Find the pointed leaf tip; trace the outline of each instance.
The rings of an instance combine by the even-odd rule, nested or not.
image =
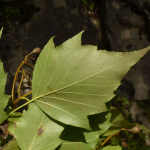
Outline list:
[[[143,56],[150,50],[150,46],[141,50],[142,52],[142,56]]]
[[[141,57],[142,50],[129,53],[125,53],[109,52],[101,50],[97,51],[96,47],[91,45],[81,45],[81,37],[83,31],[72,38],[68,40],[58,47],[53,47],[54,43],[50,40],[41,53],[37,61],[34,69],[32,87],[32,96],[36,103],[42,110],[53,118],[59,121],[70,125],[89,129],[89,122],[87,116],[107,111],[107,106],[104,104],[114,97],[113,91],[119,86],[122,79],[129,70],[131,66],[138,62]],[[149,50],[148,47],[144,52]]]
[[[81,41],[82,35],[84,31],[79,32],[77,35],[76,35],[64,42],[63,45],[67,46],[76,47],[76,45],[81,45],[82,39]]]

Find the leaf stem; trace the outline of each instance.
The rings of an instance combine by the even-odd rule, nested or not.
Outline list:
[[[17,76],[19,72],[21,67],[26,63],[26,61],[30,59],[30,58],[25,57],[25,60],[23,61],[22,62],[18,68],[15,75],[13,82],[12,91],[12,100],[14,103],[14,88]],[[30,54],[31,54],[31,53],[30,52]],[[27,54],[27,56],[28,56],[28,55]],[[28,63],[27,62],[27,64],[28,64]],[[24,74],[24,71],[23,72]]]
[[[32,93],[32,91],[30,91],[30,92],[20,97],[16,100],[14,101],[14,105],[18,103],[22,98],[23,97],[24,97]]]
[[[57,92],[61,90],[70,86],[71,85],[64,87],[57,90],[54,90],[50,92],[39,96],[34,98],[28,102],[20,106],[14,110],[10,113],[8,114],[10,115],[18,110],[28,104],[36,100],[37,99],[38,99],[47,95],[50,94]],[[30,93],[30,92],[29,91],[29,93]]]
[[[29,64],[30,63],[25,62],[25,64],[33,68],[35,67]]]
[[[37,99],[35,97],[34,99],[30,100],[26,103],[20,106],[14,110],[10,113],[8,114],[11,115],[12,114],[21,108],[30,103],[34,101],[35,100]]]
[[[24,97],[32,93],[32,91],[31,91],[26,94],[21,97]]]
[[[14,103],[14,87],[17,76],[20,69],[24,63],[24,61],[23,61],[18,68],[15,75],[12,88],[12,100]]]
[[[29,103],[30,100],[26,97],[21,97],[21,99],[24,99],[28,101]]]
[[[19,86],[17,90],[18,96],[19,98],[20,96],[20,90],[22,82],[24,77],[24,72],[25,74],[24,69],[25,71],[25,65],[23,64],[24,65],[23,68],[21,80],[19,84]]]

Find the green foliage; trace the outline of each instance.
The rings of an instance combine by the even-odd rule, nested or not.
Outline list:
[[[88,0],[81,0],[84,5],[88,5]]]
[[[53,39],[50,40],[46,46],[45,46],[36,63],[33,75],[32,96],[33,100],[44,112],[63,123],[85,128],[90,129],[88,122],[87,116],[107,111],[105,104],[108,101],[114,96],[113,91],[120,85],[120,81],[128,70],[131,65],[135,64],[135,61],[139,60],[138,56],[140,55],[141,51],[134,52],[130,53],[126,53],[123,55],[121,53],[102,51],[97,51],[97,47],[89,45],[87,46],[81,46],[81,33],[76,36],[62,44],[61,46],[57,47],[54,46]],[[146,49],[143,51],[147,51]]]
[[[5,28],[5,29],[11,24],[12,24],[16,21],[21,23],[24,22],[25,22],[32,18],[32,17],[34,13],[34,12],[38,12],[40,10],[33,5],[28,3],[26,3],[23,1],[17,0],[9,1],[5,1],[1,0],[0,3],[0,29],[3,25]]]
[[[5,87],[7,76],[8,75],[4,72],[3,68],[3,64],[1,62],[0,65],[0,125],[8,116],[9,115],[5,112],[4,111],[5,108],[8,102],[8,99],[11,97],[9,95],[5,95],[4,93],[5,91]],[[2,28],[0,32],[0,38],[2,33]]]
[[[62,132],[64,128],[61,126],[57,124],[44,114],[37,105],[33,103],[33,104],[30,105],[27,112],[25,111],[24,111],[20,122],[17,122],[16,125],[14,134],[18,144],[21,149],[22,150],[30,149],[31,150],[35,150],[44,148],[45,149],[54,149],[59,145],[60,145],[62,141],[59,137],[60,133]]]
[[[108,129],[104,135],[105,136],[109,136],[114,134],[118,132],[118,129],[125,128],[131,129],[130,128],[134,125],[132,124],[131,124],[125,120],[120,112],[116,109],[112,109],[111,111],[112,115],[111,120],[111,125],[109,129]]]
[[[19,148],[17,143],[15,139],[14,139],[10,141],[9,142],[9,143],[3,147],[3,150],[20,150],[20,148]]]
[[[11,7],[13,6],[4,6],[4,8],[6,15],[7,18],[16,17],[20,12],[19,8]]]
[[[34,68],[32,84],[32,99],[24,104],[15,109],[10,103],[4,111],[5,106],[6,107],[10,96],[4,95],[4,89],[6,81],[6,75],[3,70],[1,62],[0,67],[0,83],[1,81],[0,90],[0,100],[2,104],[0,108],[1,114],[1,123],[8,125],[8,133],[12,135],[16,139],[13,139],[2,148],[5,150],[14,147],[17,149],[25,150],[29,149],[36,150],[38,149],[49,150],[98,150],[102,148],[105,150],[110,150],[114,149],[120,150],[121,146],[106,146],[102,144],[106,136],[112,136],[119,132],[123,128],[129,129],[135,125],[127,122],[119,111],[114,108],[108,109],[105,103],[114,97],[113,91],[120,85],[121,80],[132,66],[150,49],[148,48],[138,51],[128,53],[108,52],[104,50],[100,50],[98,51],[96,46],[88,45],[81,45],[81,37],[82,33],[79,34],[68,40],[56,48],[53,42],[53,38],[49,41],[40,54],[37,60]],[[24,109],[22,113],[15,112],[27,104],[29,105],[27,110]],[[141,126],[140,127],[147,131],[147,129]],[[11,111],[11,113],[5,113]]]
[[[120,145],[121,139],[116,135],[114,136],[110,139],[112,147],[113,146],[115,146]]]
[[[147,150],[147,147],[145,143],[145,134],[141,132],[137,133],[139,134],[134,134],[130,132],[126,131],[122,131],[119,135],[120,136],[113,136],[111,139],[111,144],[109,145],[116,146],[120,145],[122,148],[122,150],[142,150],[140,149],[144,150]],[[121,141],[125,141],[123,142],[127,143],[127,147],[123,146],[121,143]]]
[[[122,106],[121,108],[125,108],[123,107],[129,104],[129,100],[125,97],[121,97],[119,96],[120,90],[119,88],[115,91],[114,92],[116,96],[114,99],[114,103],[118,104]]]
[[[136,135],[125,131],[121,134],[123,135],[121,136],[125,138],[127,143],[128,143],[128,148],[124,147],[123,150],[129,150],[127,149],[137,150],[141,150],[141,149],[145,150],[146,146],[145,143],[145,139],[144,141],[145,137],[145,134],[141,133],[143,132],[140,132],[137,134]]]
[[[120,102],[122,102],[120,103],[124,106],[129,104],[129,100],[124,97],[117,97],[117,101]]]
[[[93,10],[95,5],[95,2],[92,2],[88,0],[81,0],[81,2],[91,10]]]
[[[108,146],[102,149],[103,150],[121,150],[121,147],[119,146]]]

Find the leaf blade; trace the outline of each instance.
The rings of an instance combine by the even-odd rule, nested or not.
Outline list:
[[[119,146],[107,146],[102,149],[103,150],[121,150],[123,149]]]
[[[6,144],[2,149],[3,150],[20,150],[20,148],[19,148],[17,143],[16,140],[17,139],[12,139],[14,140],[8,141],[10,142]]]
[[[121,113],[120,114],[119,110],[113,108],[111,111],[112,115],[111,119],[110,123],[111,121],[111,126],[110,127],[106,132],[104,135],[105,136],[109,136],[117,133],[121,128],[130,129],[135,125],[133,124],[132,124],[125,120],[125,119]]]
[[[23,112],[22,119],[22,121],[21,122],[17,122],[16,125],[15,134],[14,134],[18,144],[21,149],[24,150],[28,149],[31,150],[43,149],[45,150],[52,149],[52,150],[56,148],[57,146],[61,144],[62,140],[58,138],[63,129],[64,128],[60,126],[52,121],[40,110],[36,104],[32,103],[34,104],[31,104],[27,112]]]
[[[1,84],[0,89],[0,125],[8,116],[9,115],[5,112],[4,111],[5,108],[8,102],[8,100],[10,97],[10,95],[6,95],[4,94],[5,90],[5,86],[7,77],[7,73],[6,75],[3,68],[3,64],[0,60],[0,86]],[[4,28],[1,28],[0,33],[0,39],[2,34],[3,29]]]
[[[3,68],[3,64],[4,63],[0,62],[0,86],[1,84],[0,89],[0,125],[8,116],[9,115],[5,112],[4,111],[5,108],[7,104],[10,97],[10,95],[6,95],[4,94],[5,90],[5,86],[7,77],[7,75],[4,71]]]
[[[140,51],[128,53],[122,53],[102,51],[97,51],[97,47],[89,45],[83,46],[81,44],[81,33],[72,38],[67,41],[60,46],[55,48],[53,41],[53,39],[50,40],[41,53],[36,63],[33,75],[33,85],[32,89],[33,93],[33,99],[40,108],[49,115],[53,118],[63,123],[84,128],[90,129],[87,117],[89,115],[95,114],[107,111],[105,104],[108,101],[114,96],[113,91],[120,85],[120,81],[125,75],[131,66],[135,64],[149,49],[149,48],[144,49]]]
[[[111,125],[110,121],[111,115],[109,112],[105,117],[106,119],[107,120],[98,125],[100,128],[101,129],[96,131],[90,132],[86,132],[84,133],[86,141],[91,148],[94,149],[96,147],[97,143],[103,140],[103,139],[99,137],[106,132]]]

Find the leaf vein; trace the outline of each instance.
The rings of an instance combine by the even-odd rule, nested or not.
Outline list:
[[[44,75],[46,71],[45,72],[46,67],[47,59],[48,61],[49,52],[48,50],[48,53],[44,63],[44,66],[41,77],[38,85],[37,88],[35,95],[35,97],[39,89],[40,85],[42,81],[43,75]],[[40,62],[39,64],[41,65]],[[40,92],[40,94],[41,94],[41,93]]]
[[[41,93],[43,93],[45,90],[49,85],[52,80],[52,79],[56,73],[59,67],[61,66],[62,62],[67,54],[68,53],[65,53],[60,62],[57,66],[57,67],[54,72],[50,80],[47,85],[43,90]]]
[[[100,108],[90,105],[85,104],[83,103],[79,103],[71,101],[64,99],[56,97],[51,97],[49,98],[56,99],[68,102],[73,103],[79,105],[85,105],[86,106],[95,108],[100,109]]]
[[[70,112],[64,111],[64,110],[59,108],[55,106],[41,101],[37,100],[34,100],[40,103],[42,103],[46,105],[49,105],[57,109],[61,110],[61,111],[66,113],[70,115],[71,116],[72,116],[81,122],[83,122],[77,118],[79,117],[73,116],[75,115],[68,113]]]
[[[97,97],[106,96],[112,96],[110,95],[104,95],[92,94],[83,93],[71,92],[59,92],[57,93],[70,94],[77,94],[90,96],[99,96]]]

